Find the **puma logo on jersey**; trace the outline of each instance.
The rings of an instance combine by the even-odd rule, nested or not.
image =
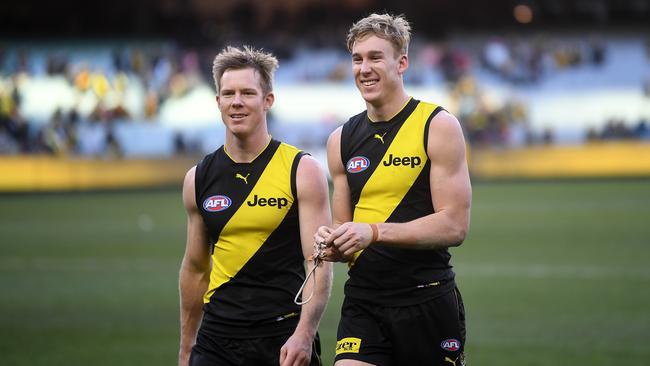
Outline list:
[[[260,197],[256,194],[252,200],[247,201],[248,206],[258,206],[262,207],[267,206],[276,207],[276,205],[279,210],[288,205],[288,199],[283,197],[274,198],[276,197],[266,198]]]
[[[444,361],[447,362],[448,362],[455,366],[465,366],[466,364],[465,360],[464,353],[461,353],[460,356],[453,360],[449,357],[445,357]],[[458,364],[456,363],[459,361],[460,361]]]
[[[388,158],[382,162],[384,166],[392,166],[390,165],[399,166],[410,166],[412,169],[421,164],[421,158],[417,156],[405,157],[400,157],[394,156],[391,153]]]
[[[237,173],[236,172],[235,178],[243,180],[246,183],[244,184],[248,184],[247,179],[250,174],[249,172],[246,176],[241,175],[243,174]]]
[[[445,357],[444,361],[447,362],[451,363],[452,365],[457,366],[456,363],[458,359],[457,357],[455,360],[450,359],[452,358],[446,357]]]
[[[377,134],[374,134],[374,138],[375,138],[381,141],[382,144],[384,144],[384,139],[383,139],[386,134],[386,131],[385,133],[381,135]]]

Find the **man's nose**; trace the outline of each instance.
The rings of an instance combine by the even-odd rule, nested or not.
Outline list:
[[[370,72],[371,70],[369,63],[367,60],[363,60],[361,63],[360,68],[360,72],[365,74]]]
[[[243,105],[241,95],[240,93],[235,93],[233,97],[233,100],[232,104],[236,106],[240,106]]]

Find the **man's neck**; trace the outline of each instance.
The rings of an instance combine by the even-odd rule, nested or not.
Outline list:
[[[393,97],[389,102],[385,103],[380,102],[375,104],[366,103],[367,108],[368,116],[371,121],[387,121],[394,117],[403,108],[410,98],[403,90],[397,97]]]
[[[251,136],[244,136],[246,137],[239,136],[229,133],[226,134],[226,140],[224,146],[226,153],[234,162],[241,163],[250,163],[267,147],[271,139],[271,137],[266,130],[261,133],[257,133]]]

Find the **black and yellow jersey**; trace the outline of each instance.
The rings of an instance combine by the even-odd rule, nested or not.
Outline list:
[[[411,98],[398,114],[388,121],[371,122],[365,111],[353,117],[343,125],[340,142],[342,162],[346,170],[347,181],[350,188],[354,222],[376,223],[385,222],[406,222],[425,216],[434,212],[430,188],[430,161],[427,154],[428,132],[430,121],[442,108],[436,105],[422,102]],[[349,270],[349,278],[345,286],[346,296],[381,304],[398,306],[415,304],[429,299],[454,287],[454,274],[449,263],[450,255],[447,249],[425,250],[409,249],[373,244],[356,254]]]
[[[196,201],[207,229],[212,247],[210,279],[208,289],[204,296],[204,318],[202,327],[214,334],[232,337],[257,337],[283,334],[293,331],[297,323],[300,307],[294,303],[294,297],[305,277],[300,237],[295,177],[298,161],[305,154],[294,147],[272,139],[263,152],[250,163],[236,163],[228,155],[223,146],[207,156],[197,165],[195,177]]]

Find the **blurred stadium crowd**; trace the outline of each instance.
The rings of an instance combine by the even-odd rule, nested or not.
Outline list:
[[[128,41],[87,40],[62,42],[0,42],[0,154],[43,154],[97,156],[167,155],[177,153],[202,153],[218,145],[212,137],[217,133],[192,135],[186,131],[203,126],[220,127],[211,72],[211,59],[221,46],[186,46],[174,41]],[[416,35],[410,50],[410,69],[405,80],[409,87],[438,90],[444,101],[437,101],[459,117],[470,143],[477,146],[515,146],[562,141],[562,128],[541,126],[531,115],[553,118],[553,109],[540,116],[540,100],[562,91],[600,90],[605,91],[632,90],[641,110],[650,110],[650,37],[631,33],[590,35],[557,33],[489,35],[465,34],[436,39]],[[259,45],[280,55],[281,65],[276,76],[276,86],[327,85],[349,89],[354,87],[342,34],[335,36],[278,38],[273,42],[261,41]],[[650,139],[649,113],[636,118],[618,115],[615,111],[590,124],[578,123],[581,131],[569,141],[574,142],[617,139]],[[272,129],[278,137],[308,148],[321,147],[334,125],[345,122],[341,116],[305,115],[302,122],[287,124],[281,112],[273,113]],[[325,119],[330,125],[316,129]],[[300,136],[300,141],[292,141],[292,136]],[[566,100],[570,108],[574,101]]]

